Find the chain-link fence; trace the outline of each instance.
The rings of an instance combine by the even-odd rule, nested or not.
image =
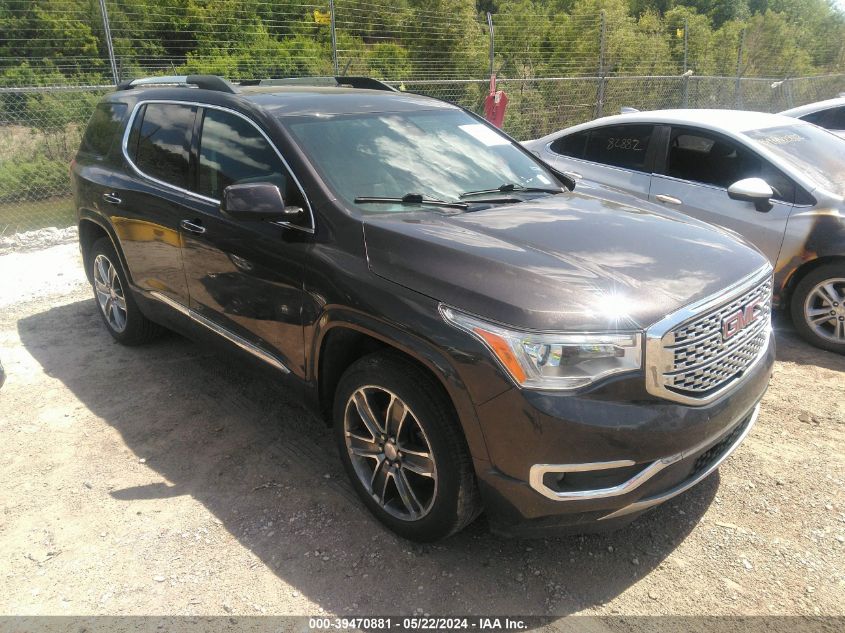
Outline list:
[[[481,112],[492,72],[510,99],[504,126],[517,139],[528,139],[629,106],[644,109],[679,107],[716,107],[776,111],[845,92],[845,32],[835,24],[816,25],[813,37],[804,37],[797,27],[771,13],[713,28],[708,19],[681,8],[635,18],[618,11],[600,11],[596,2],[576,3],[569,12],[556,12],[542,3],[501,3],[497,14],[480,14],[471,0],[432,0],[389,4],[384,0],[207,0],[187,3],[174,0],[41,0],[34,2],[0,0],[0,126],[5,142],[0,143],[0,239],[16,232],[48,226],[66,226],[74,221],[67,169],[94,103],[120,79],[157,74],[218,73],[231,79],[360,73],[381,78],[402,89],[441,98]]]

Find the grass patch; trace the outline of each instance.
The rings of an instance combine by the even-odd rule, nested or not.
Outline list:
[[[20,232],[48,227],[55,227],[64,228],[75,224],[75,217],[74,204],[72,196],[63,196],[34,201],[7,203],[0,204],[0,236],[7,236]]]

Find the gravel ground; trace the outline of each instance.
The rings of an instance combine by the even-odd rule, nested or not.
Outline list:
[[[171,614],[175,615],[338,614],[505,614],[562,616],[567,614],[682,615],[845,615],[845,358],[807,347],[784,326],[778,329],[778,364],[757,425],[747,440],[715,476],[619,532],[608,535],[512,542],[490,535],[482,519],[460,535],[440,544],[421,546],[399,540],[370,519],[346,483],[328,431],[275,384],[271,377],[172,334],[143,349],[115,345],[100,323],[74,244],[33,252],[17,252],[0,257],[0,355],[9,375],[0,401],[0,614]]]

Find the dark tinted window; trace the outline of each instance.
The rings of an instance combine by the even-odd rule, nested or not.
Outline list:
[[[271,146],[254,125],[236,115],[213,109],[207,109],[204,116],[200,144],[198,193],[217,199],[222,198],[223,190],[231,184],[258,182],[270,182],[277,185],[285,196],[286,192],[286,181],[284,168],[278,156]]]
[[[82,140],[80,151],[89,154],[100,157],[107,155],[113,142],[120,132],[120,124],[128,108],[125,104],[107,103],[100,103],[96,108],[89,122]]]
[[[666,175],[683,180],[726,188],[735,182],[745,178],[758,177],[763,179],[774,189],[776,198],[791,202],[794,197],[794,183],[769,163],[741,145],[719,136],[696,130],[674,129],[671,136]]]
[[[827,129],[834,130],[845,130],[845,106],[835,107],[805,115],[801,119]]]
[[[643,171],[645,167],[646,156],[654,125],[622,125],[598,128],[591,131],[587,144],[586,153],[587,160],[622,168]]]
[[[582,158],[584,157],[589,131],[586,131],[564,136],[557,139],[551,143],[550,150],[555,153],[575,158]]]
[[[170,184],[184,188],[188,186],[189,149],[196,108],[186,105],[150,103],[146,105],[138,114],[130,138],[130,153],[134,147],[134,161],[138,168],[147,175]]]

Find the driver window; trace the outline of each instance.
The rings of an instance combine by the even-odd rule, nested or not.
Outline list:
[[[775,198],[783,201],[792,202],[794,195],[794,186],[791,181],[772,166],[751,151],[721,136],[701,131],[675,128],[671,134],[666,173],[673,178],[727,189],[732,183],[746,178],[759,177],[766,181],[775,192]]]
[[[199,152],[198,193],[218,200],[222,198],[223,190],[231,184],[269,182],[278,186],[287,204],[301,204],[297,201],[288,200],[287,183],[284,166],[276,153],[267,141],[251,123],[228,112],[207,108],[204,113]]]

